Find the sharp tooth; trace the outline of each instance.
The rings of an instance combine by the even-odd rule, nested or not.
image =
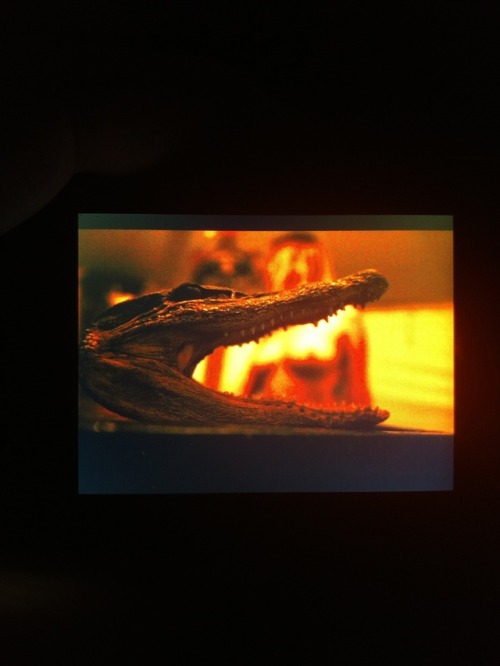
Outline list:
[[[226,330],[224,333],[224,337],[226,338],[230,335],[229,334]]]
[[[263,324],[261,324],[260,327],[263,332],[265,329],[265,325]]]
[[[256,331],[256,328],[254,327],[252,327],[251,330],[252,335],[255,335]]]
[[[273,318],[272,318],[270,323],[271,327],[274,327],[275,323],[275,319]]]

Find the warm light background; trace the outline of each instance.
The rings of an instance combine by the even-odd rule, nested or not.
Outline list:
[[[449,231],[316,231],[316,235],[327,249],[336,276],[340,277],[367,268],[376,268],[388,279],[390,287],[379,303],[366,306],[364,318],[368,339],[368,367],[370,386],[375,404],[390,411],[391,417],[387,424],[400,427],[453,432],[454,416],[453,232]],[[194,252],[208,242],[202,231],[183,231],[99,229],[79,231],[79,264],[82,273],[105,267],[118,272],[129,271],[143,278],[147,290],[166,288],[191,279],[191,259]],[[239,231],[238,245],[263,257],[273,236],[284,232],[262,231]]]

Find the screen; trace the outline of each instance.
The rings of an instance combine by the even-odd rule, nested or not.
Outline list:
[[[453,489],[454,381],[453,220],[451,216],[228,216],[81,214],[79,218],[78,262],[79,266],[79,493],[86,494],[282,493],[449,491]],[[333,313],[322,308],[324,300],[332,304]]]

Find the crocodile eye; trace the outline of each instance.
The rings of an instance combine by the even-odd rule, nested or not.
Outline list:
[[[133,299],[122,302],[108,309],[102,316],[97,323],[100,330],[111,330],[131,320],[137,316],[146,313],[162,304],[163,300],[162,294],[158,293],[153,293]]]
[[[168,295],[168,300],[176,302],[199,299],[204,297],[204,291],[198,284],[194,283],[183,283],[177,287],[172,290]]]

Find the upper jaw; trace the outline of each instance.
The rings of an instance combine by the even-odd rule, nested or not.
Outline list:
[[[311,283],[287,292],[249,295],[233,292],[229,298],[226,293],[177,303],[166,302],[162,312],[155,313],[155,319],[161,329],[170,324],[170,335],[174,335],[178,341],[175,346],[175,364],[178,370],[187,377],[191,377],[197,364],[219,346],[226,347],[259,340],[277,330],[300,324],[314,324],[335,314],[349,305],[364,307],[365,303],[380,298],[387,286],[385,279],[374,271],[368,270],[347,278],[349,282],[347,292],[343,280],[332,283]],[[152,328],[157,328],[151,320]]]
[[[332,283],[309,283],[290,291],[264,294],[248,295],[222,288],[202,287],[203,297],[175,301],[175,297],[183,293],[182,286],[171,291],[155,295],[162,299],[150,310],[146,310],[114,331],[109,331],[111,344],[138,355],[151,355],[166,354],[170,364],[187,377],[191,377],[197,364],[218,347],[238,345],[257,340],[279,329],[302,324],[314,324],[335,314],[347,305],[362,306],[369,301],[378,300],[387,287],[387,280],[374,271],[368,270]]]

